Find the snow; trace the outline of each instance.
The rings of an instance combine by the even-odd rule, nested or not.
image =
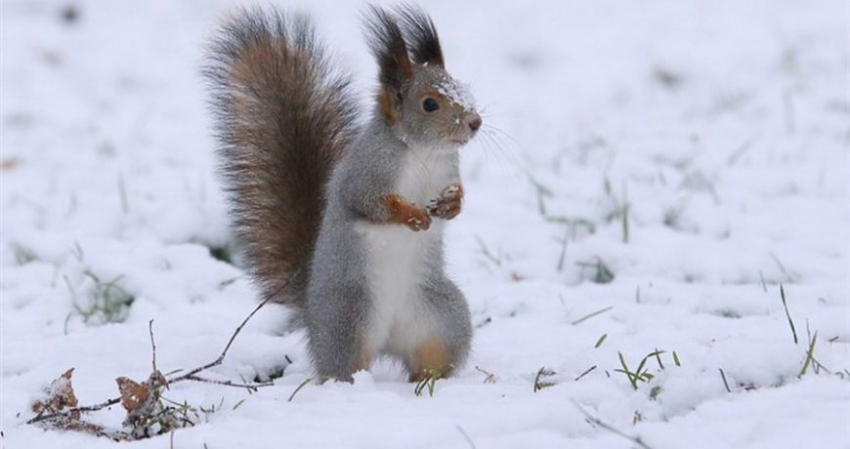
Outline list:
[[[438,85],[438,91],[443,95],[454,103],[460,106],[465,110],[470,111],[474,111],[476,108],[476,102],[470,91],[469,86],[454,79],[444,81]]]
[[[208,375],[221,380],[264,378],[285,365],[284,376],[259,392],[184,381],[165,393],[169,399],[204,406],[224,404],[203,423],[174,433],[174,447],[395,448],[399,447],[508,448],[542,447],[627,448],[637,444],[588,421],[584,412],[654,448],[850,448],[850,97],[850,21],[846,1],[830,0],[813,5],[789,0],[644,2],[456,2],[428,1],[452,75],[467,82],[484,107],[482,132],[461,152],[466,208],[446,229],[449,271],[468,298],[476,329],[470,361],[454,378],[437,381],[434,396],[417,396],[398,366],[385,362],[355,376],[354,384],[307,385],[287,400],[311,372],[302,333],[284,333],[286,312],[273,305],[261,310],[238,337],[223,365]],[[53,0],[5,0],[0,4],[2,188],[0,230],[0,448],[170,448],[170,436],[129,443],[26,425],[31,405],[56,378],[73,366],[75,395],[83,406],[117,396],[116,377],[144,381],[151,372],[147,321],[154,320],[158,365],[164,372],[214,361],[238,324],[256,305],[257,295],[240,269],[209,254],[229,241],[223,197],[215,171],[211,122],[200,72],[205,44],[220,17],[235,6],[224,1],[72,2]],[[362,3],[301,2],[342,68],[355,74],[363,105],[369,104],[375,71],[357,22]],[[124,322],[102,324],[100,314],[86,322],[80,313],[94,289],[112,281],[133,298]],[[665,352],[645,364],[653,378],[633,389],[620,364],[619,353],[631,369],[656,348]],[[120,429],[121,408],[89,415],[93,422]],[[817,335],[813,365],[801,376],[810,334]],[[779,291],[782,283],[799,342],[795,344]],[[555,384],[534,393],[535,376],[544,367],[557,373],[537,380]],[[79,15],[71,24],[62,19],[62,10],[73,3]]]

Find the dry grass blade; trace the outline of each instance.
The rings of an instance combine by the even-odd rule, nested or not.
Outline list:
[[[308,377],[297,386],[297,387],[290,396],[287,401],[288,402],[292,402],[297,393],[313,380],[313,378],[312,377]]]
[[[818,334],[819,333],[815,332],[811,340],[810,339],[809,346],[807,352],[806,358],[799,374],[798,373],[798,377],[805,375],[810,365],[814,359],[814,351],[817,339]]]
[[[787,304],[786,297],[783,284],[780,284],[780,292],[781,298],[785,312],[787,318],[793,335],[794,344],[798,344],[798,338],[795,327],[794,323],[790,315]]]
[[[611,306],[604,308],[591,313],[580,318],[576,320],[571,323],[572,325],[576,325],[581,323],[589,319],[609,311],[613,309],[614,307],[615,306]]]
[[[597,368],[596,364],[595,366],[594,364],[592,367],[586,370],[577,377],[573,380],[575,381],[578,381],[585,376]]]

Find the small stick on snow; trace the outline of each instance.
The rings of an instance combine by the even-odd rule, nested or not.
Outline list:
[[[470,437],[464,430],[460,425],[456,425],[457,430],[458,430],[467,442],[472,449],[477,449],[476,446]]]
[[[228,380],[224,381],[204,378],[193,375],[186,378],[187,380],[233,387],[245,388],[252,392],[256,392],[258,388],[263,387],[273,386],[275,384],[271,381],[251,384],[243,383],[236,383]]]
[[[725,388],[728,393],[732,393],[726,377],[724,371],[723,372],[722,368],[718,368],[724,384],[725,386]]]
[[[652,449],[639,437],[629,435],[591,415],[583,407],[573,400],[572,402],[576,407],[585,417],[589,422],[599,427],[634,443],[643,449]]]

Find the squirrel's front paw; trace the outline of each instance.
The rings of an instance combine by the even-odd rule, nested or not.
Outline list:
[[[383,197],[382,202],[389,213],[389,222],[405,225],[414,231],[428,230],[431,223],[431,218],[427,210],[413,203],[407,201],[399,195],[391,194]]]
[[[414,231],[428,230],[432,221],[426,209],[411,204],[412,208],[409,215],[406,219],[404,224]]]
[[[434,217],[450,220],[454,218],[460,213],[463,196],[463,190],[462,185],[457,182],[446,187],[441,193],[439,197],[431,202],[427,208],[429,214]]]

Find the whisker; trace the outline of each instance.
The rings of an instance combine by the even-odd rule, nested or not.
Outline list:
[[[494,131],[498,130],[491,126],[484,130],[483,135],[487,136],[494,146],[513,166],[518,166],[521,159],[511,146],[504,145],[501,139],[507,136],[505,133],[498,134]],[[515,139],[513,142],[516,143]]]
[[[493,153],[502,157],[493,158],[497,161],[500,168],[504,170],[505,166],[504,163],[507,162],[509,166],[515,169],[517,164],[515,158],[511,157],[510,153],[506,150],[496,137],[496,136],[491,133],[485,131],[481,133],[482,142],[486,147],[494,150]],[[490,151],[485,151],[485,157],[488,161],[491,158]]]
[[[514,138],[508,133],[498,127],[489,124],[485,124],[484,126],[489,129],[496,132],[500,133],[503,136],[509,139],[518,147],[522,148],[522,147],[521,143]]]

